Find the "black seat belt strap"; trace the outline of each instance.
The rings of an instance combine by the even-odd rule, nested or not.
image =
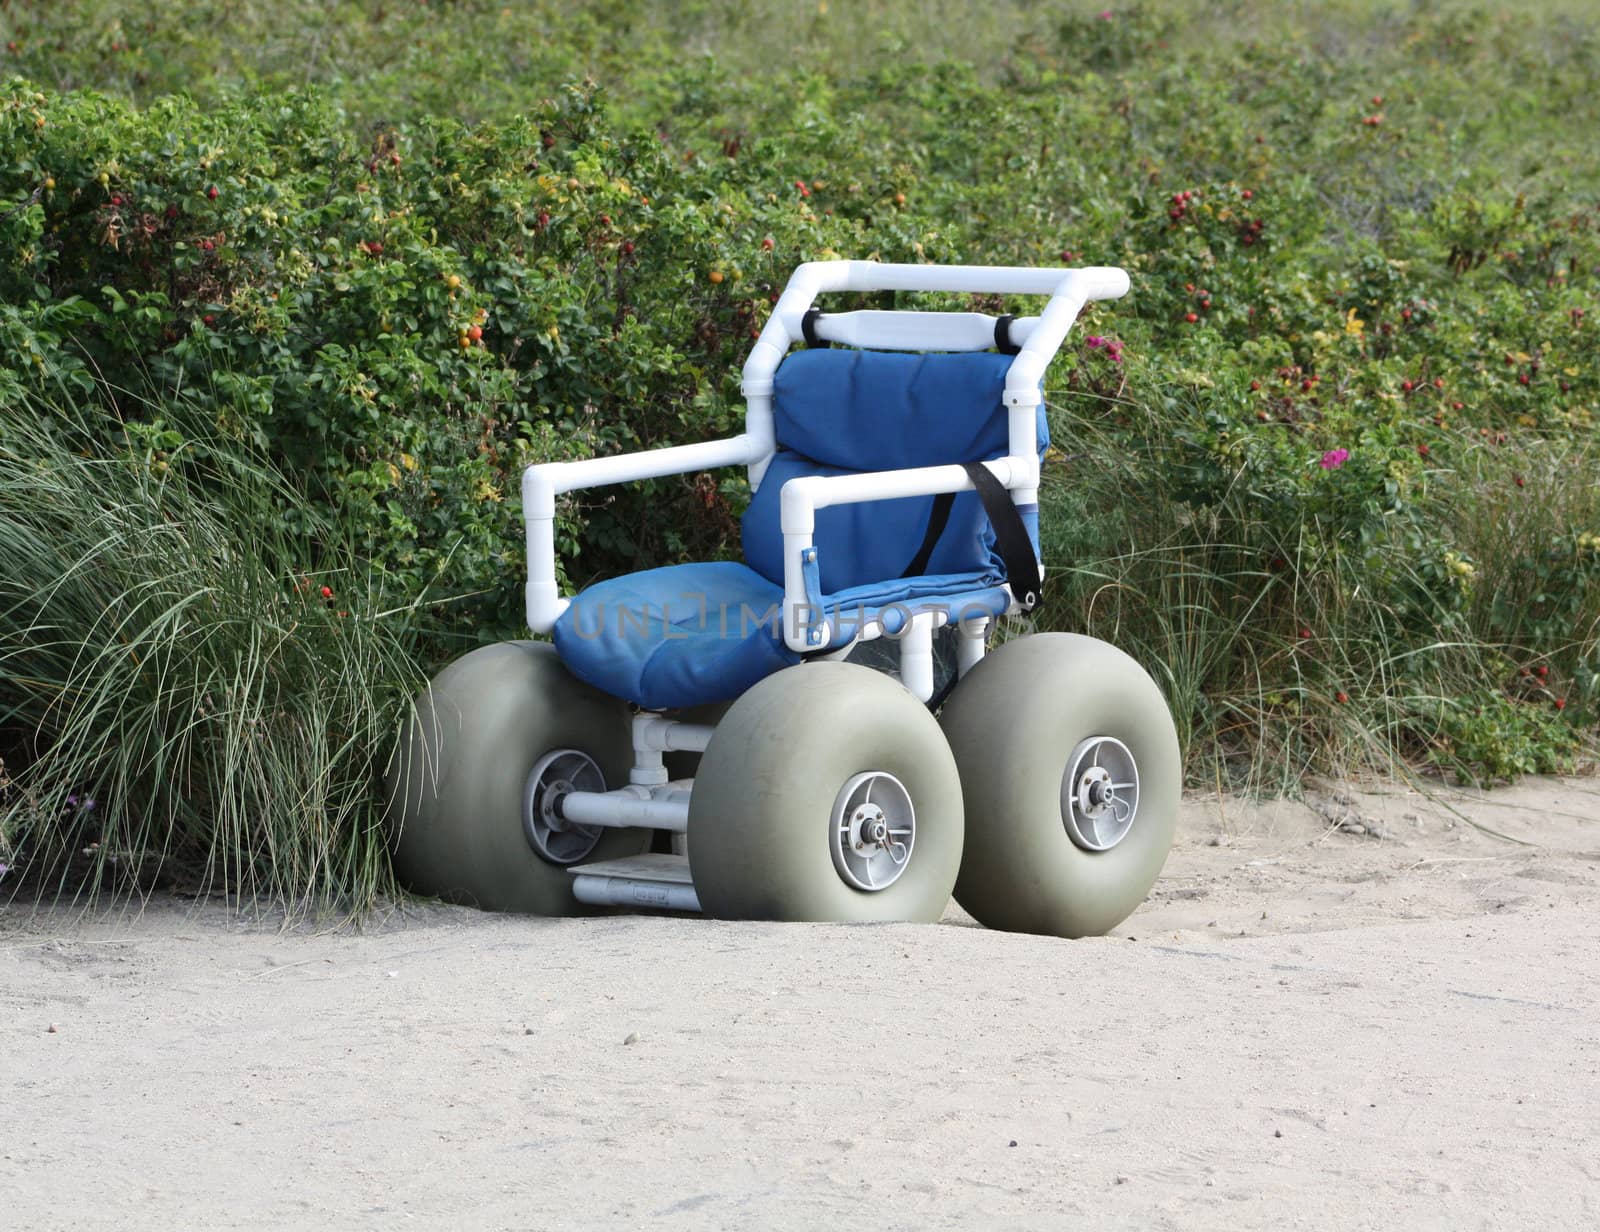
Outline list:
[[[1042,587],[1042,578],[1037,557],[1022,517],[1005,486],[981,463],[965,463],[963,467],[974,486],[995,533],[997,550],[1014,598],[1025,611],[1037,605]]]
[[[948,492],[934,495],[929,519],[924,538],[915,556],[900,576],[904,578],[924,575],[937,543],[948,523],[956,494]]]
[[[1037,604],[1042,587],[1042,579],[1033,546],[1022,517],[1005,486],[982,463],[969,463],[962,466],[972,482],[995,533],[996,545],[1007,580],[1019,605],[1027,611]],[[915,556],[902,573],[901,578],[924,575],[936,545],[948,525],[956,493],[941,493],[934,497],[924,538]]]

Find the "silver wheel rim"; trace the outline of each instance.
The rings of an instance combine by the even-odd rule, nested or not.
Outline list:
[[[529,844],[540,857],[550,863],[562,866],[575,864],[592,853],[603,835],[604,827],[579,825],[565,821],[560,814],[560,799],[573,790],[599,792],[606,791],[603,775],[592,758],[578,750],[560,749],[545,754],[535,765],[527,778],[523,798],[523,828]]]
[[[1136,761],[1127,746],[1112,736],[1093,736],[1081,742],[1069,758],[1061,789],[1061,811],[1065,826],[1074,843],[1089,851],[1104,851],[1113,848],[1127,836],[1136,818],[1139,800],[1139,781]]]
[[[915,838],[915,813],[908,790],[894,775],[881,771],[868,771],[854,776],[843,786],[833,806],[830,830],[830,848],[836,870],[845,883],[864,892],[879,892],[896,882],[910,862]]]

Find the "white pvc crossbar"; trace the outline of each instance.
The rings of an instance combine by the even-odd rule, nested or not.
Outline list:
[[[562,820],[577,825],[612,827],[640,827],[661,829],[680,833],[687,832],[690,791],[681,788],[661,795],[641,795],[625,789],[609,792],[591,792],[573,791],[561,796],[560,803]]]
[[[863,349],[919,351],[978,351],[995,346],[995,331],[998,318],[978,313],[869,310],[821,314],[813,317],[813,330],[820,340]],[[1038,325],[1038,316],[1013,319],[1006,329],[1012,344],[1022,345]]]
[[[772,378],[792,343],[802,338],[801,320],[818,295],[833,292],[910,291],[1046,295],[1052,298],[1008,374],[1007,392],[1023,393],[1031,389],[1036,403],[1038,382],[1084,304],[1092,300],[1120,298],[1130,288],[1126,271],[1108,267],[1038,269],[1015,267],[914,265],[853,261],[808,262],[796,268],[744,367],[742,384],[746,397],[770,395]]]

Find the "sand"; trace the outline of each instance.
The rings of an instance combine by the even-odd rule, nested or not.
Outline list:
[[[413,906],[353,933],[228,919],[217,907],[159,899],[137,916],[87,919],[7,910],[0,921],[0,1228],[356,1228],[1595,1228],[1600,1215],[1600,783],[1545,780],[1491,793],[1324,790],[1305,803],[1191,799],[1177,845],[1152,899],[1112,937],[1076,943],[982,931],[953,906],[941,926],[774,926],[658,916],[546,921]]]

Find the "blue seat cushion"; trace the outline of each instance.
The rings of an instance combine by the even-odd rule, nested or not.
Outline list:
[[[770,673],[798,662],[801,657],[786,646],[781,635],[782,588],[737,561],[678,565],[648,570],[597,583],[576,596],[554,626],[553,639],[560,657],[574,675],[603,691],[650,709],[672,709],[734,698]]]
[[[557,651],[570,672],[598,689],[652,710],[676,709],[735,698],[772,672],[799,662],[801,656],[786,646],[781,628],[782,589],[738,561],[679,565],[640,572],[595,584],[574,598],[552,631]],[[900,578],[827,595],[823,605],[832,630],[827,649],[842,647],[854,638],[864,622],[880,621],[891,635],[900,631],[911,614],[930,608],[946,608],[952,622],[1003,613],[1010,597],[985,573]]]

